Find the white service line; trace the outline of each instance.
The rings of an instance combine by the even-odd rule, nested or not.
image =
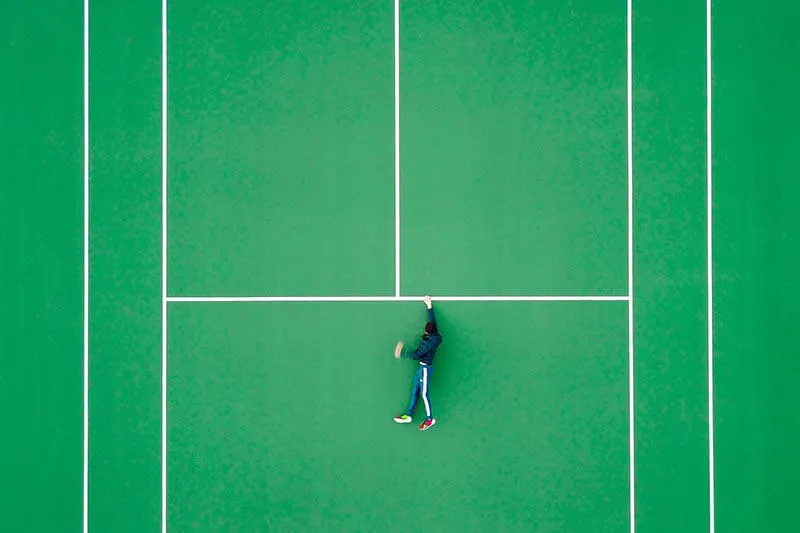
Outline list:
[[[405,296],[401,297],[387,296],[216,296],[194,297],[190,296],[178,297],[173,296],[166,299],[169,303],[223,303],[246,302],[308,302],[312,303],[329,302],[403,302],[422,301],[423,296]],[[628,296],[440,296],[442,297],[431,297],[434,302],[519,302],[595,301],[601,302],[616,301],[628,301]]]

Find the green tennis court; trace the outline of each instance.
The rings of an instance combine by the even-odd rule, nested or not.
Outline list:
[[[790,267],[798,259],[796,184],[798,55],[793,33],[800,11],[786,2],[757,7],[740,2],[500,1],[157,1],[133,3],[94,0],[4,7],[3,86],[3,247],[9,251],[0,273],[6,282],[0,373],[6,432],[0,455],[7,489],[0,502],[5,532],[142,532],[317,531],[756,532],[797,530],[798,420],[793,302],[800,293]],[[430,386],[436,426],[423,433],[415,425],[396,425],[391,419],[406,407],[416,363],[392,358],[395,341],[415,344],[423,330],[423,295],[432,294],[442,337]]]

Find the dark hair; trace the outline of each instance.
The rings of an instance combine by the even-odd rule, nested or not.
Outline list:
[[[436,323],[434,322],[427,322],[425,326],[425,332],[429,334],[434,333],[438,333]]]

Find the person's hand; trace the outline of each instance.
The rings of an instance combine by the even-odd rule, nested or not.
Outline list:
[[[398,359],[401,357],[402,351],[404,345],[403,342],[398,342],[395,348],[394,355],[395,358]]]
[[[424,303],[425,303],[427,308],[430,309],[432,308],[432,301],[430,296],[426,295],[423,299]]]

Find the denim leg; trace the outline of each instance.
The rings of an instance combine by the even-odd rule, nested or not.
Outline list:
[[[418,401],[421,385],[421,377],[422,373],[420,368],[415,373],[412,387],[409,405],[406,414],[412,417]]]

